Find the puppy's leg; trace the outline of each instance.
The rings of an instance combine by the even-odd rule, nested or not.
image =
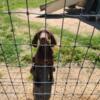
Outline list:
[[[35,64],[33,62],[31,69],[30,68],[30,72],[33,76],[35,69]]]
[[[54,73],[54,68],[52,66],[49,71],[49,81],[53,83],[54,82],[53,71]]]
[[[32,66],[30,70],[30,72],[32,75],[35,70],[35,57],[33,57],[32,60]]]
[[[34,77],[35,85],[35,86],[40,87],[41,85],[40,81],[41,83],[41,68],[37,67],[36,69],[35,67],[35,77],[34,75],[35,79]]]

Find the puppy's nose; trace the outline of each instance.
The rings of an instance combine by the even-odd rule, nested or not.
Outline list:
[[[47,42],[45,38],[41,38],[40,41],[41,44],[45,44]]]

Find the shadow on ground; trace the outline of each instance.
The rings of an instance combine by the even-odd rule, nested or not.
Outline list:
[[[41,18],[46,17],[48,19],[55,19],[68,18],[74,18],[79,19],[85,23],[90,25],[94,27],[99,30],[100,30],[100,17],[96,22],[96,18],[94,17],[90,17],[92,18],[86,17],[88,16],[82,13],[84,12],[80,9],[77,9],[69,10],[67,8],[65,14],[62,13],[58,14],[52,14],[44,15],[44,14],[40,16],[37,17]],[[80,15],[81,15],[81,16],[80,17]],[[84,15],[86,16],[83,16]]]

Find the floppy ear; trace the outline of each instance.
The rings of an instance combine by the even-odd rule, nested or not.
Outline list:
[[[38,40],[40,35],[41,31],[37,33],[36,33],[32,41],[32,46],[37,47]]]
[[[53,34],[51,33],[50,33],[51,45],[52,47],[56,45],[56,43],[57,45],[56,40]]]

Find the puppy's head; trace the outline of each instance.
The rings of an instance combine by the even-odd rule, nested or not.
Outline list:
[[[40,32],[36,33],[33,39],[32,44],[34,47],[37,47],[38,44],[41,45],[49,44],[50,45],[53,47],[55,44],[56,46],[56,41],[53,35],[53,34],[46,30],[41,30],[43,31],[38,31]]]

